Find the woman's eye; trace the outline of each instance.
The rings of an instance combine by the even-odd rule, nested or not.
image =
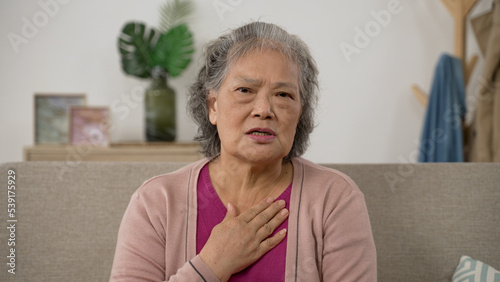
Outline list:
[[[241,87],[236,90],[243,93],[248,93],[251,91],[247,88]]]
[[[288,93],[284,92],[280,92],[279,94],[278,92],[278,96],[283,97],[287,97],[292,98],[292,96]]]

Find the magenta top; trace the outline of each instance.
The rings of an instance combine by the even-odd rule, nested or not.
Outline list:
[[[227,212],[226,208],[218,196],[214,188],[210,179],[208,162],[202,169],[199,176],[197,188],[198,204],[196,253],[199,254],[209,237],[213,228],[223,220]],[[285,281],[286,249],[286,240],[282,240],[278,245],[263,256],[253,264],[245,269],[231,276],[230,281]],[[287,209],[289,208],[289,204],[292,184],[290,184],[282,194],[276,200],[282,199],[285,200]],[[288,228],[288,218],[273,232],[272,236],[284,228]]]

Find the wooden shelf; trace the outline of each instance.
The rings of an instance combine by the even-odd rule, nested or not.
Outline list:
[[[203,155],[199,153],[200,147],[198,143],[158,143],[122,143],[112,144],[108,147],[88,146],[60,145],[37,145],[24,148],[24,160],[27,161],[164,161],[191,162],[202,159]]]

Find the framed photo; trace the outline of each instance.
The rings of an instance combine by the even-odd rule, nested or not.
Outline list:
[[[68,136],[69,114],[69,107],[73,105],[78,105],[82,106],[86,104],[86,94],[39,94],[35,93],[34,98],[34,144],[68,144]]]
[[[109,123],[110,113],[108,107],[82,106],[71,106],[69,112],[70,119],[69,132],[69,143],[73,145],[82,145],[105,146],[109,146],[109,129],[110,121]]]

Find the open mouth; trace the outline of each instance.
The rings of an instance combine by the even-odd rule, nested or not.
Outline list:
[[[272,134],[267,132],[258,131],[254,131],[250,133],[250,135],[263,136],[272,136]]]
[[[275,132],[270,128],[262,128],[256,127],[251,129],[246,132],[247,135],[254,138],[254,139],[262,141],[263,140],[270,140],[276,136]]]

